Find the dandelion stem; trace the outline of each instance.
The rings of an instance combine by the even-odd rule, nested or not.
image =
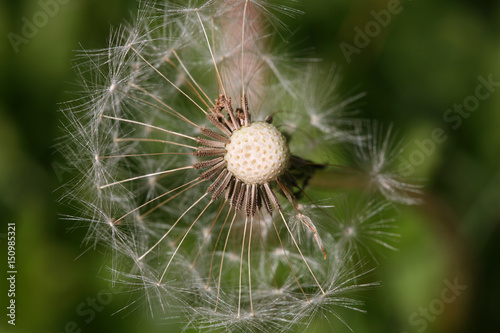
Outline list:
[[[218,82],[223,91],[224,95],[228,96],[227,95],[226,92],[216,61],[207,33],[204,25],[199,14],[199,10],[197,8],[196,12],[198,19],[200,23],[209,49],[217,76]]]
[[[135,48],[131,46],[131,48],[144,62],[156,72],[164,79],[182,94],[204,113],[207,114],[207,112],[199,105],[186,93],[176,85],[155,67],[142,56]]]
[[[248,267],[249,287],[249,295],[251,312],[252,316],[254,313],[252,295],[252,289],[251,268],[251,247],[252,239],[253,227],[253,223],[254,215],[252,215],[250,221],[250,231],[249,235],[248,252]]]
[[[216,105],[214,103],[208,96],[205,92],[199,85],[196,80],[195,80],[187,69],[182,61],[178,55],[175,49],[171,51],[172,52],[176,58],[183,69],[189,77],[191,80],[199,90],[205,97],[208,101],[210,104],[211,102],[212,106]],[[205,102],[204,102],[205,104],[207,103]]]
[[[285,219],[281,210],[279,210],[280,216],[281,216],[284,223],[293,242],[304,262],[312,276],[322,293],[324,295],[325,293],[323,289],[312,270],[309,265],[301,250],[296,241],[294,236],[289,227],[288,224]]]
[[[182,188],[189,185],[197,180],[195,179],[178,187],[162,194],[152,199],[141,205],[130,211],[118,219],[117,221],[123,220],[126,217],[132,213],[140,209],[154,201],[155,201],[165,196]],[[202,181],[198,181],[197,184],[193,185],[194,186],[200,183]],[[190,188],[189,186],[188,190]]]
[[[156,126],[128,119],[120,118],[109,116],[104,115],[101,117],[105,118],[120,121],[136,124],[147,127],[151,128],[168,133],[174,135],[190,139],[190,140],[197,141],[197,139],[184,134],[179,133],[172,131],[167,130]]]
[[[163,101],[156,96],[149,92],[143,88],[135,84],[131,84],[131,86],[141,91],[149,96],[162,105],[168,109],[166,109],[162,108],[150,102],[144,100],[135,96],[129,95],[131,94],[123,93],[130,97],[147,104],[151,106],[155,107],[162,111],[166,112],[180,119],[197,128],[202,128],[198,125],[197,125],[181,114]]]
[[[189,169],[193,169],[193,166],[187,166],[179,168],[153,173],[148,174],[134,177],[119,181],[104,185],[98,188],[102,189],[119,184],[135,180],[153,176],[166,174]]]
[[[218,307],[220,296],[220,290],[222,274],[223,265],[225,254],[226,249],[230,235],[233,225],[237,215],[237,211],[235,209],[234,214],[234,215],[230,224],[227,236],[225,242],[222,254],[219,276],[218,280],[217,297],[214,312],[216,312]]]
[[[185,73],[183,73],[179,67],[169,59],[165,61],[172,66],[179,74],[185,80],[189,87],[189,90],[194,93],[205,106],[209,109],[211,108],[210,106],[193,84],[188,77],[186,77]]]
[[[138,261],[140,261],[155,248],[164,240],[178,223],[187,213],[205,197],[209,193],[206,193],[203,195],[185,211],[182,214],[170,228],[157,242],[140,257],[139,256]]]
[[[264,253],[269,269],[272,275],[274,284],[275,284],[276,288],[278,288],[278,284],[273,270],[271,264],[269,257],[264,241],[262,234],[261,219],[260,214],[260,212],[258,216],[258,220],[259,236],[260,240]]]
[[[307,301],[308,301],[308,298],[301,285],[299,281],[288,256],[282,240],[274,220],[272,222],[273,225],[279,241],[284,254],[290,269],[293,275],[295,280],[297,283],[302,293]]]
[[[228,220],[231,210],[229,209],[225,218],[217,239],[215,243],[214,248],[212,252],[211,260],[210,265],[209,271],[207,279],[207,286],[209,284],[212,272],[213,263],[216,251],[218,245],[223,232],[225,226]]]
[[[210,228],[201,245],[195,257],[191,266],[193,269],[201,253],[201,251],[205,245],[218,219],[224,208],[227,201],[221,201],[216,217],[213,220],[211,224]]]
[[[242,274],[243,258],[245,246],[246,235],[248,220],[248,215],[245,219],[243,236],[242,239],[241,256],[240,260],[239,281],[239,287],[238,308],[238,313],[237,317],[240,318],[241,301],[242,287]]]
[[[138,138],[118,138],[113,140],[115,141],[113,142],[125,142],[129,141],[146,142],[155,142],[169,144],[175,145],[192,149],[196,150],[199,148],[193,146],[182,144],[176,142],[161,140],[156,139]]]
[[[315,240],[316,240],[317,244],[323,253],[325,260],[327,257],[327,255],[322,243],[321,239],[318,233],[316,228],[314,226],[310,220],[310,222],[303,218],[304,216],[299,210],[297,207],[296,201],[293,195],[289,189],[279,180],[277,180],[277,182],[282,191],[288,199],[289,201],[292,205],[294,209],[301,218],[301,222],[305,224],[308,229],[312,232],[313,232]]]
[[[245,35],[245,25],[247,9],[248,4],[248,0],[246,0],[245,3],[243,12],[241,39],[241,65],[240,63],[241,71],[242,91],[242,95],[244,116],[245,126],[249,126],[248,119],[249,121],[249,116],[245,101],[245,92],[244,63],[244,51],[245,45],[244,41]]]
[[[122,158],[131,157],[139,157],[150,156],[169,155],[192,155],[191,153],[173,152],[165,152],[163,153],[152,153],[138,154],[118,155],[104,156],[100,156],[99,159]]]
[[[195,183],[184,189],[178,193],[167,199],[140,216],[142,218],[146,217],[154,211],[167,203],[172,200],[179,195],[192,188],[196,186],[206,180],[199,180],[199,181]],[[199,179],[197,179],[192,180],[195,181]]]
[[[189,227],[186,231],[182,239],[176,248],[169,261],[159,281],[160,285],[163,280],[164,276],[165,276],[167,271],[178,251],[183,243],[185,239],[196,223],[205,212],[208,208],[213,202],[213,200],[210,200],[209,202]],[[203,197],[199,199],[201,200]]]

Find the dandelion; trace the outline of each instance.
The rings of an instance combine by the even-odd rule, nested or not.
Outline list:
[[[296,16],[299,12],[277,2],[258,0],[210,0],[183,3],[140,3],[137,19],[112,33],[108,48],[81,52],[76,67],[81,79],[82,95],[65,108],[67,143],[62,148],[70,166],[79,171],[63,198],[78,207],[79,216],[67,217],[88,227],[87,243],[93,246],[103,245],[111,249],[113,281],[142,291],[151,315],[162,318],[184,318],[185,327],[230,332],[278,332],[309,324],[316,314],[331,315],[348,326],[335,310],[340,307],[361,311],[361,302],[351,298],[350,293],[377,284],[361,282],[369,270],[346,233],[351,227],[362,235],[356,239],[366,248],[373,242],[386,248],[392,248],[386,240],[394,235],[383,230],[388,220],[372,218],[389,205],[385,200],[409,203],[400,184],[386,181],[377,187],[387,198],[365,191],[360,192],[372,197],[358,219],[343,220],[334,214],[337,208],[334,198],[310,194],[308,184],[318,171],[338,168],[333,158],[323,164],[312,162],[319,152],[326,152],[334,141],[340,145],[358,145],[353,154],[367,159],[378,158],[377,165],[383,164],[387,148],[386,139],[377,154],[361,154],[365,148],[372,153],[380,138],[359,132],[351,105],[360,95],[342,100],[335,92],[338,74],[322,75],[317,63],[306,59],[296,62],[274,47],[276,36],[285,31],[278,15]],[[364,177],[360,167],[353,175]],[[359,192],[358,188],[344,190],[349,193]]]

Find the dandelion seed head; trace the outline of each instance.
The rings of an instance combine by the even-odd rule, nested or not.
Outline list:
[[[378,140],[355,127],[353,103],[360,95],[345,99],[337,93],[338,73],[333,69],[325,72],[315,59],[298,59],[275,41],[277,35],[283,39],[279,15],[294,16],[298,11],[288,8],[279,0],[171,0],[162,2],[141,1],[137,17],[131,23],[113,31],[108,48],[80,53],[76,69],[81,77],[82,95],[65,108],[67,145],[61,148],[70,166],[78,175],[67,188],[66,200],[77,206],[76,217],[66,218],[88,228],[86,245],[108,247],[112,256],[111,280],[144,293],[133,303],[145,303],[153,317],[182,319],[187,329],[209,329],[224,332],[285,332],[303,324],[307,325],[318,312],[336,315],[335,307],[357,309],[360,303],[348,297],[348,293],[367,287],[356,281],[365,270],[355,254],[362,249],[371,253],[372,245],[392,248],[392,218],[377,216],[387,208],[387,201],[408,202],[403,190],[410,187],[389,170],[393,157],[386,139]],[[318,152],[329,151],[332,144],[346,144],[362,165],[356,175],[369,178],[386,201],[373,201],[370,191],[367,208],[341,211],[332,196],[317,199],[308,188],[319,170],[332,170],[331,164],[317,164]],[[347,188],[346,192],[358,193],[358,188]]]
[[[261,185],[271,181],[282,175],[289,165],[290,153],[285,137],[272,125],[264,122],[255,122],[247,127],[243,127],[232,134],[230,138],[231,142],[226,145],[226,153],[224,158],[227,162],[227,169],[239,179],[246,184],[257,184]]]

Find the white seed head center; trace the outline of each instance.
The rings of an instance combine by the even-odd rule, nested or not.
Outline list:
[[[272,125],[265,122],[254,122],[248,126],[244,126],[232,133],[230,138],[231,142],[226,145],[226,154],[224,158],[227,162],[227,169],[237,178],[244,183],[249,184],[262,184],[274,180],[281,175],[289,167],[290,153],[288,145],[284,136],[277,128]]]

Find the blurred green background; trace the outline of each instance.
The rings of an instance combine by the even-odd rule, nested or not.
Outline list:
[[[306,14],[295,20],[285,19],[293,33],[291,47],[301,54],[304,49],[330,63],[337,63],[344,77],[341,92],[347,96],[366,91],[361,104],[364,116],[392,124],[409,143],[409,159],[423,149],[417,143],[430,139],[435,128],[443,129],[447,139],[435,145],[435,150],[419,162],[412,176],[426,178],[425,203],[414,207],[401,207],[399,252],[387,252],[373,278],[382,281],[382,287],[360,296],[366,303],[367,315],[342,310],[342,316],[356,332],[499,332],[500,269],[498,263],[500,250],[500,91],[494,91],[459,125],[444,118],[448,109],[471,99],[480,83],[479,76],[500,82],[500,3],[496,1],[448,0],[440,1],[420,0],[402,2],[401,11],[392,15],[390,23],[376,31],[347,59],[340,46],[344,42],[356,48],[357,29],[375,28],[373,11],[380,12],[396,1],[374,0],[301,0],[298,5]],[[119,311],[133,300],[127,295],[106,295],[110,286],[102,276],[103,258],[100,252],[88,251],[79,244],[86,231],[61,220],[59,215],[73,213],[57,203],[58,189],[66,175],[61,167],[64,163],[55,147],[60,134],[58,104],[71,98],[71,91],[77,89],[70,61],[76,49],[105,47],[111,26],[118,26],[136,7],[135,0],[65,0],[48,20],[19,45],[13,46],[9,33],[23,36],[24,17],[30,20],[44,8],[39,1],[1,1],[0,6],[0,125],[0,266],[6,277],[7,223],[15,222],[17,230],[17,326],[7,325],[6,278],[0,279],[1,311],[0,332],[178,332],[180,328],[149,319],[140,302]],[[454,300],[447,303],[440,302],[442,290],[454,282],[467,287]],[[307,332],[332,332],[326,321],[313,322]],[[349,331],[340,322],[333,321],[336,333]]]

